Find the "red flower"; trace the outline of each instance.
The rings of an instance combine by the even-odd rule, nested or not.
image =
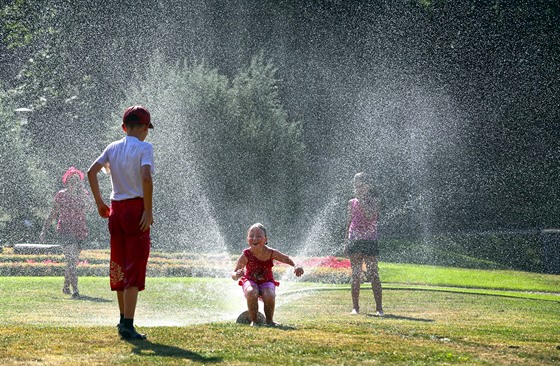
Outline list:
[[[319,267],[340,268],[350,268],[350,263],[349,259],[339,259],[333,256],[329,256],[325,257],[317,257],[311,258],[303,262],[303,267]]]

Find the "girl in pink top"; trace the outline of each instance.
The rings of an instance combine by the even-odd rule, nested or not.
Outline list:
[[[352,290],[351,290],[353,306],[352,314],[359,314],[359,295],[362,277],[362,273],[363,263],[365,262],[368,277],[371,281],[374,297],[376,304],[376,316],[383,316],[382,297],[382,289],[378,271],[378,258],[379,252],[377,240],[378,236],[377,226],[379,213],[377,201],[372,192],[371,178],[365,173],[362,172],[355,175],[353,180],[354,184],[355,197],[348,202],[348,207],[346,231],[347,235],[344,251],[349,258],[351,263],[352,273]]]
[[[53,220],[57,220],[56,231],[59,237],[66,260],[66,266],[64,278],[63,293],[68,294],[72,293],[73,297],[79,297],[77,267],[82,244],[88,235],[86,212],[90,202],[88,193],[83,186],[84,173],[74,167],[70,167],[62,178],[62,182],[66,187],[56,193],[51,210],[45,222],[40,235],[40,240],[44,242],[46,232],[51,225]]]
[[[278,251],[267,246],[268,240],[265,227],[261,223],[256,223],[249,228],[247,236],[247,240],[249,247],[243,251],[231,276],[233,280],[238,280],[243,289],[246,298],[251,325],[254,326],[258,324],[258,299],[261,298],[264,304],[264,311],[267,325],[273,326],[278,324],[273,321],[273,317],[275,308],[275,288],[280,284],[274,280],[272,269],[274,260],[294,266],[294,274],[299,277],[304,273],[303,267],[296,265],[290,257]]]

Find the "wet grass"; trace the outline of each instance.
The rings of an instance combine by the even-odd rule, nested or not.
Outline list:
[[[235,317],[246,308],[239,288],[232,280],[200,278],[150,278],[146,290],[140,296],[136,322],[140,330],[149,333],[149,342],[129,342],[118,340],[115,326],[117,322],[116,303],[105,278],[86,277],[80,279],[82,297],[75,299],[61,294],[61,277],[0,277],[0,365],[104,365],[108,364],[139,365],[217,364],[230,365],[266,364],[271,365],[411,365],[457,364],[474,365],[557,365],[560,361],[560,296],[554,293],[540,294],[541,290],[549,286],[550,278],[546,276],[532,292],[523,285],[523,292],[507,291],[497,282],[480,290],[472,282],[470,287],[442,287],[438,281],[423,280],[421,285],[406,283],[385,283],[384,302],[387,316],[383,318],[374,317],[373,297],[367,286],[363,287],[361,299],[362,315],[350,316],[350,295],[347,285],[283,282],[278,290],[278,301],[275,319],[284,325],[276,328],[261,327],[253,328],[235,323]],[[461,276],[450,274],[447,278],[477,277],[481,274],[464,272]],[[405,267],[400,268],[400,278],[408,275]],[[500,273],[500,281],[508,273]],[[520,273],[511,273],[513,279]]]

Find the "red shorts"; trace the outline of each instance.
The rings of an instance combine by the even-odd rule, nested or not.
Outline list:
[[[138,287],[139,292],[145,288],[146,269],[151,245],[150,236],[150,230],[145,231],[141,231],[139,224],[142,216],[144,203],[142,197],[133,199],[118,201],[112,201],[108,224],[110,236],[110,247],[111,251],[110,258],[110,282],[111,290],[116,291],[120,291],[130,287]]]

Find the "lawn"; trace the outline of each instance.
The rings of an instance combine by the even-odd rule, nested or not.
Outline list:
[[[5,272],[19,275],[0,277],[0,365],[175,365],[198,364],[249,365],[258,364],[275,365],[557,365],[560,361],[560,276],[504,270],[481,270],[381,262],[380,268],[386,317],[374,317],[373,296],[367,284],[362,287],[360,315],[350,315],[351,306],[347,263],[342,259],[330,257],[306,260],[306,275],[298,283],[282,265],[275,268],[282,283],[278,289],[275,319],[283,325],[275,328],[261,327],[254,328],[234,322],[246,306],[237,282],[225,277],[232,261],[215,258],[211,270],[198,268],[210,260],[197,255],[153,253],[152,276],[148,278],[146,291],[141,292],[135,322],[140,331],[148,333],[149,341],[126,342],[118,338],[115,325],[118,321],[117,304],[113,293],[108,291],[108,277],[85,275],[106,271],[106,252],[85,251],[80,269],[80,298],[74,299],[61,293],[61,264],[57,256],[18,256],[6,252],[1,256]],[[171,273],[215,274],[211,277],[160,276]],[[42,276],[23,276],[31,270]]]

